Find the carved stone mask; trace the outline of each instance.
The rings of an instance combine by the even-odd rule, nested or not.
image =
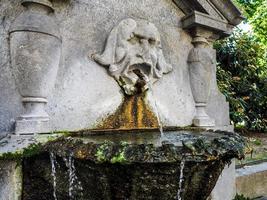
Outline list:
[[[93,56],[94,60],[100,64],[109,67],[109,71],[123,89],[127,95],[133,95],[137,93],[143,92],[149,88],[151,84],[161,78],[163,74],[172,71],[172,66],[166,62],[162,52],[162,50],[159,32],[155,26],[155,25],[145,20],[135,20],[130,18],[122,21],[112,30],[107,40],[104,52],[101,54],[97,54]]]

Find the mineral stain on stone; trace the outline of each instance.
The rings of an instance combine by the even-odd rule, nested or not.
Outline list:
[[[128,96],[126,95],[123,102],[115,112],[116,113],[112,114],[102,121],[102,122],[98,127],[97,125],[97,129],[120,129],[124,130],[137,129],[157,128],[159,127],[159,123],[156,116],[152,111],[150,107],[146,104],[145,99],[145,94],[139,94],[132,96]]]
[[[73,199],[86,200],[94,200],[98,199],[109,200],[113,199],[116,200],[126,199],[135,200],[148,199],[177,200],[177,190],[182,200],[206,200],[208,196],[216,184],[217,180],[225,166],[234,158],[242,158],[244,154],[245,144],[244,139],[237,134],[233,133],[212,131],[201,131],[197,129],[195,130],[174,130],[165,132],[166,140],[164,144],[158,145],[161,136],[159,132],[145,131],[138,130],[137,132],[122,131],[118,133],[107,133],[101,134],[71,137],[62,136],[56,140],[48,142],[41,147],[39,154],[24,158],[23,163],[23,200],[54,200],[53,193],[53,183],[54,179],[51,175],[51,167],[49,155],[52,152],[56,157],[57,165],[56,178],[57,182],[56,195],[58,200],[71,199],[68,194],[70,187],[70,168],[66,166],[66,158],[71,158],[71,162],[75,168],[77,178],[76,185],[80,184],[80,188],[84,188],[81,193],[79,187],[71,190]],[[185,166],[182,162],[186,162]]]

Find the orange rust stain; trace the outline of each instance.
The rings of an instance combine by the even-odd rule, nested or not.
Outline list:
[[[80,159],[84,159],[86,156],[86,152],[85,152],[81,150],[80,149],[77,153],[77,157]]]
[[[104,119],[100,125],[98,125],[96,129],[121,129],[125,130],[136,129],[155,128],[159,128],[159,123],[156,116],[151,110],[149,106],[145,103],[145,94],[136,94],[138,95],[130,96],[125,96],[123,103],[120,105],[116,111],[105,119]]]
[[[124,113],[121,109],[122,113],[122,117],[121,115],[122,119],[121,119],[122,121],[124,117],[124,122],[126,123],[122,124],[121,123],[122,128],[132,127],[134,124],[134,119],[132,117],[133,103],[134,99],[133,98],[129,98],[131,99],[128,99],[127,103],[124,104]]]
[[[144,116],[142,115],[146,114],[144,112],[144,107],[145,107],[143,102],[142,99],[143,98],[138,98],[137,101],[138,110],[137,108],[138,112],[137,113],[137,125],[138,127],[142,127],[144,123],[143,122],[143,118]]]

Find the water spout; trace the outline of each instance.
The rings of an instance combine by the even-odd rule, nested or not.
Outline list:
[[[51,175],[53,179],[53,194],[54,200],[57,200],[56,189],[57,185],[56,174],[56,163],[57,165],[56,157],[53,152],[50,152],[50,156],[51,168]]]
[[[184,178],[184,173],[185,161],[186,160],[182,159],[180,165],[180,171],[179,184],[179,188],[177,194],[177,200],[182,200],[181,196],[182,190],[182,186]]]

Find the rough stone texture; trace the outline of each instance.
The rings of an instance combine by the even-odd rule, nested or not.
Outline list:
[[[191,124],[195,111],[194,102],[190,88],[187,59],[189,51],[192,47],[190,35],[182,29],[181,19],[186,15],[170,0],[162,0],[150,1],[140,0],[132,2],[122,1],[94,1],[80,0],[76,1],[54,1],[55,12],[62,34],[63,50],[55,87],[48,98],[48,106],[46,110],[50,116],[52,130],[73,130],[96,127],[106,116],[114,112],[122,102],[122,91],[114,79],[110,77],[106,70],[91,59],[91,55],[103,51],[105,40],[114,26],[122,20],[130,17],[134,19],[139,18],[147,19],[154,24],[159,30],[166,61],[173,66],[173,72],[166,75],[153,86],[153,93],[148,94],[148,101],[156,113],[155,102],[163,126],[186,126]],[[0,107],[1,116],[0,121],[0,133],[14,131],[14,121],[22,112],[22,106],[20,102],[20,96],[14,82],[10,68],[8,41],[8,30],[13,20],[23,9],[17,1],[2,0],[0,8],[1,29],[1,52]],[[208,114],[215,118],[218,127],[229,125],[227,105],[220,103],[222,112],[215,112],[210,108]],[[212,90],[208,108],[215,107],[217,103],[223,101],[218,91]]]
[[[103,135],[83,135],[90,133],[82,132],[83,137],[64,137],[46,144],[41,148],[43,153],[24,159],[24,184],[23,199],[28,200],[32,200],[37,198],[49,200],[54,199],[53,194],[53,178],[51,175],[51,163],[49,163],[49,151],[51,161],[56,167],[56,194],[58,199],[71,199],[68,194],[69,188],[72,188],[71,192],[73,199],[128,199],[136,200],[141,199],[160,199],[164,200],[177,199],[177,195],[179,188],[179,180],[182,179],[181,194],[182,199],[189,200],[206,200],[214,186],[226,163],[230,161],[233,157],[237,158],[243,155],[244,142],[242,138],[236,134],[220,132],[213,132],[186,130],[165,132],[165,139],[161,142],[161,136],[159,132],[122,132],[115,134],[107,132]],[[181,162],[184,162],[184,169],[182,166]]]
[[[134,178],[138,170],[146,172],[150,175],[143,176],[144,184],[135,186],[141,190],[145,190],[140,194],[149,195],[161,195],[162,199],[176,198],[180,169],[180,161],[184,159],[185,163],[185,177],[184,187],[191,188],[188,192],[182,194],[190,199],[204,199],[212,189],[225,163],[229,161],[232,157],[243,157],[244,140],[235,133],[203,131],[191,128],[186,130],[166,131],[164,139],[161,138],[161,134],[156,130],[143,132],[136,131],[128,132],[121,131],[115,134],[110,134],[110,132],[102,132],[99,136],[99,130],[93,132],[87,131],[78,132],[73,132],[71,137],[64,137],[58,138],[61,134],[52,134],[48,140],[48,135],[24,136],[13,136],[0,141],[1,150],[0,159],[19,159],[25,158],[26,170],[24,173],[24,185],[28,188],[24,191],[25,199],[35,199],[38,195],[47,200],[53,199],[52,192],[51,164],[48,155],[43,156],[42,152],[54,152],[58,157],[57,161],[61,166],[60,170],[55,162],[58,171],[57,178],[59,199],[68,199],[65,194],[68,194],[68,181],[67,167],[61,158],[72,159],[75,163],[77,174],[83,181],[84,188],[90,188],[98,179],[100,188],[109,186],[111,180],[126,176],[118,175],[119,171],[129,175],[129,179],[121,179],[116,183],[121,184],[131,180],[138,182],[140,176]],[[125,188],[120,191],[128,191],[125,193],[115,193],[119,195],[128,194],[132,194],[134,199],[143,198],[138,194]],[[85,199],[93,193],[95,195],[104,195],[94,190],[85,190]],[[4,184],[0,184],[0,188],[8,194],[9,189]],[[2,179],[9,179],[10,175],[3,170]],[[99,174],[108,175],[110,182],[105,179],[99,178]],[[156,193],[149,193],[153,189],[161,191],[160,194]],[[110,194],[108,188],[107,190],[103,198],[107,198]],[[155,181],[159,184],[156,186],[150,185],[151,181]],[[201,185],[206,185],[206,182],[210,184],[203,190]],[[169,186],[165,188],[167,179],[169,182]],[[113,190],[117,192],[117,187],[113,185]],[[89,177],[94,179],[85,180]],[[6,160],[1,163],[5,165]],[[211,172],[212,177],[208,176]],[[39,144],[34,146],[31,144]],[[75,178],[75,183],[78,183]]]
[[[15,19],[16,15],[21,12],[22,8],[19,4],[19,1],[1,1],[0,8],[0,68],[0,117],[0,135],[4,135],[9,132],[15,128],[15,118],[21,114],[22,110],[22,106],[20,100],[20,96],[16,87],[14,79],[10,67],[10,58],[8,38],[8,31],[11,25],[11,22]]]
[[[21,200],[22,196],[22,170],[21,166],[17,161],[1,160],[0,161],[0,200]]]
[[[229,21],[231,25],[238,25],[244,18],[239,10],[235,6],[232,1],[223,1],[223,2],[219,0],[211,0],[211,1],[215,6],[216,8],[220,10],[223,16]]]
[[[109,200],[111,199],[116,200],[126,199],[133,200],[150,199],[173,200],[177,199],[177,195],[180,172],[179,163],[153,164],[142,164],[138,163],[129,165],[117,164],[118,165],[106,164],[97,164],[87,161],[74,160],[77,179],[84,189],[78,190],[74,188],[73,193],[74,199],[85,200],[94,200],[98,199]],[[24,163],[24,191],[23,200],[53,200],[53,181],[50,176],[51,170],[49,163],[49,155],[40,156],[30,159],[26,159]],[[221,171],[223,163],[210,161],[206,163],[201,163],[187,162],[184,171],[184,175],[191,178],[185,179],[187,189],[183,191],[182,198],[188,200],[205,200]],[[57,199],[62,200],[69,199],[68,193],[69,183],[68,169],[63,158],[57,156]],[[209,181],[209,186],[198,188],[199,185],[204,185]],[[212,176],[208,178],[207,173]],[[74,184],[79,183],[75,181]]]
[[[263,163],[261,164],[250,166],[246,166],[245,168],[241,168],[236,170],[236,184],[237,192],[238,194],[242,194],[247,197],[252,198],[254,198],[262,196],[267,196],[267,163]]]

